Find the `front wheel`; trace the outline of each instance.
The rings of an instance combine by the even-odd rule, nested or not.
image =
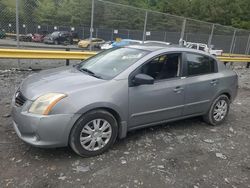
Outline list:
[[[212,104],[207,114],[204,115],[203,118],[208,124],[214,125],[218,125],[224,122],[228,114],[230,105],[230,101],[228,97],[225,95],[221,95],[215,99]]]
[[[117,137],[118,131],[118,125],[116,120],[113,115],[108,112],[104,110],[95,110],[85,114],[77,121],[72,129],[70,134],[69,143],[71,147],[78,155],[86,157],[98,155],[108,150],[114,143]]]

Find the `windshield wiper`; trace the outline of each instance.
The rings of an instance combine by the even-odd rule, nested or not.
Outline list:
[[[78,69],[82,72],[85,72],[92,76],[94,76],[94,77],[102,79],[102,77],[98,75],[97,75],[92,71],[86,68],[82,68]]]

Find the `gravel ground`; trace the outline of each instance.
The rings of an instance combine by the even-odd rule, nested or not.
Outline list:
[[[250,187],[250,70],[242,69],[237,69],[240,80],[240,87],[237,99],[233,102],[228,119],[223,125],[214,127],[207,125],[198,118],[194,118],[166,124],[144,129],[129,133],[127,138],[122,140],[117,141],[113,148],[104,154],[96,157],[88,158],[82,158],[73,153],[69,148],[51,149],[41,149],[35,148],[24,143],[17,137],[12,127],[10,112],[10,101],[15,89],[24,77],[32,73],[31,71],[21,72],[4,70],[0,71],[0,172],[0,187],[33,187],[37,188],[42,187],[108,187],[152,187],[156,188],[160,187],[193,188],[221,187],[244,188]]]

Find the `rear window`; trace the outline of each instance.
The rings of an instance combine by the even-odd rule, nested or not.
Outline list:
[[[188,74],[189,76],[198,75],[213,73],[215,72],[215,65],[216,61],[211,58],[207,56],[196,54],[187,53],[187,68]]]

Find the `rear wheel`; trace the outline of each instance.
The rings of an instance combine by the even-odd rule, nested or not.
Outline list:
[[[69,143],[71,147],[78,155],[83,156],[93,156],[98,155],[108,150],[114,143],[117,137],[118,131],[118,125],[116,120],[113,115],[108,112],[104,110],[95,110],[83,115],[79,120],[78,120],[74,126],[71,131]]]
[[[221,95],[215,99],[210,108],[207,114],[203,116],[203,119],[208,123],[212,125],[218,125],[224,122],[228,114],[230,105],[230,101],[228,97],[225,95]]]

